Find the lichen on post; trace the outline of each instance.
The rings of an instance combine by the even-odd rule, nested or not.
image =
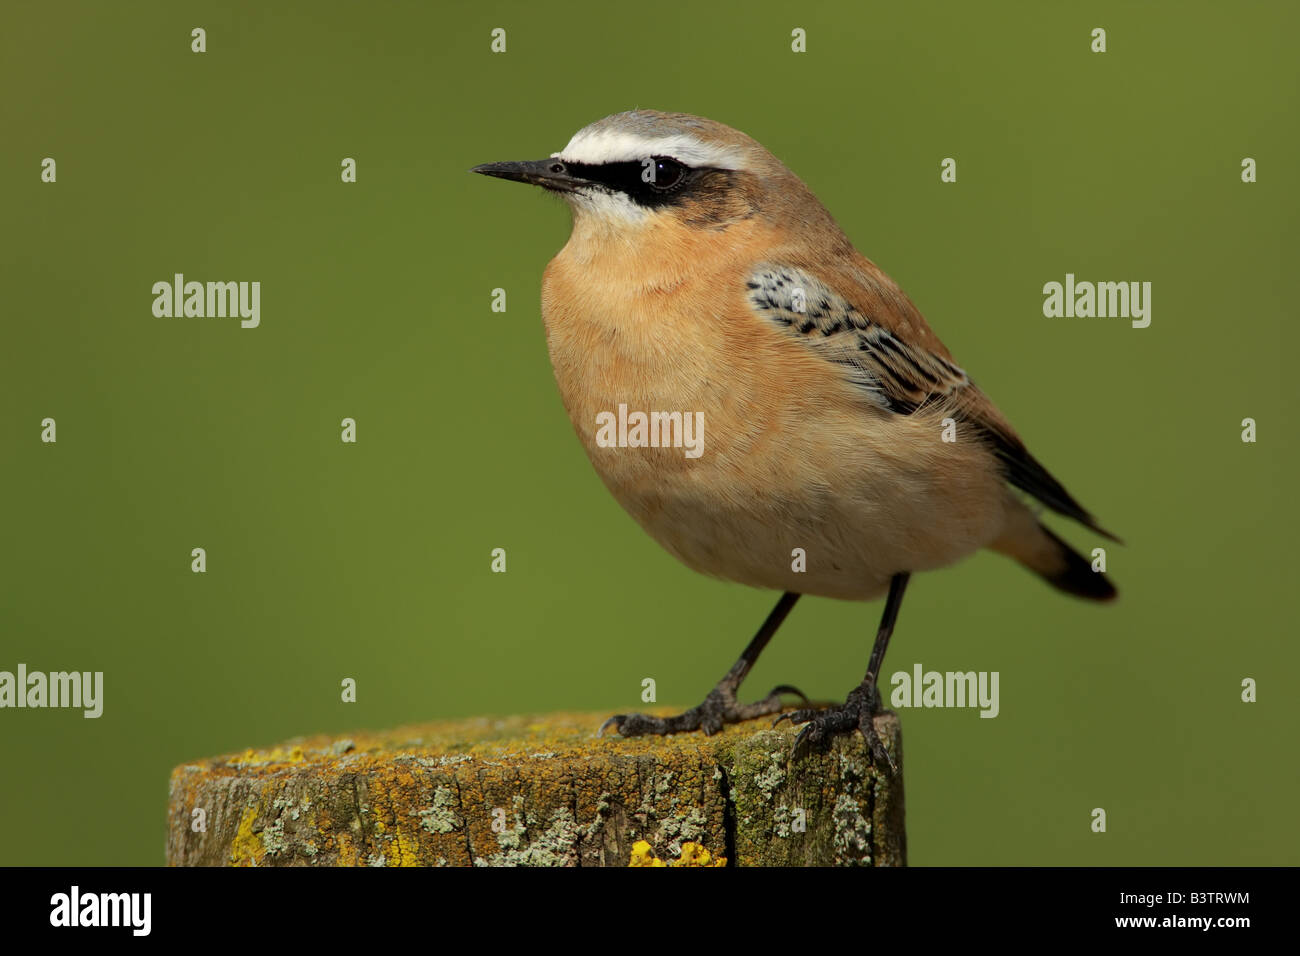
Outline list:
[[[602,716],[563,713],[435,723],[343,737],[320,736],[179,766],[171,776],[167,860],[170,865],[533,866],[723,865],[901,865],[905,863],[901,738],[897,716],[889,712],[876,717],[876,729],[899,765],[898,777],[873,768],[861,737],[837,739],[829,749],[789,760],[796,730],[785,724],[772,729],[769,718],[732,726],[712,737],[695,734],[625,739],[593,736]]]

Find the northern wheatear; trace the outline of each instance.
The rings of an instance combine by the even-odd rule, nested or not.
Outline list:
[[[807,186],[753,138],[717,122],[686,114],[639,110],[608,116],[582,129],[551,159],[483,164],[473,172],[538,185],[567,199],[574,217],[571,238],[543,273],[542,313],[550,357],[565,408],[598,474],[626,511],[669,552],[696,571],[784,593],[738,661],[700,705],[672,718],[623,713],[608,720],[624,736],[719,730],[724,724],[781,711],[784,684],[758,703],[738,704],[736,689],[802,593],[862,601],[888,594],[866,675],[839,708],[799,710],[783,716],[805,725],[794,747],[859,729],[877,761],[894,765],[874,729],[879,671],[910,573],[944,567],[986,546],[1013,558],[1063,591],[1098,601],[1116,596],[1108,579],[1045,527],[1008,485],[1115,541],[1029,453],[1005,418],[952,357],[899,286],[856,249]],[[685,454],[671,433],[695,415],[699,454]]]

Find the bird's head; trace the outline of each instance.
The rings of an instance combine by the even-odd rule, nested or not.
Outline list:
[[[575,224],[618,232],[635,232],[649,224],[669,219],[689,229],[721,230],[757,216],[778,219],[802,208],[802,217],[822,208],[804,185],[765,148],[746,134],[715,121],[683,113],[636,110],[608,116],[579,130],[561,150],[542,160],[489,163],[475,167],[472,172],[533,184],[562,196],[573,207]]]

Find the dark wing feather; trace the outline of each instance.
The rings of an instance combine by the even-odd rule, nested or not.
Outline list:
[[[844,368],[845,377],[882,409],[907,416],[926,408],[941,407],[956,419],[972,425],[998,458],[1008,482],[1031,495],[1048,507],[1117,542],[1030,453],[999,412],[958,365],[931,349],[912,344],[897,329],[900,323],[881,321],[882,317],[866,315],[824,281],[806,269],[766,263],[755,270],[747,282],[748,301],[758,316],[779,326],[823,358]],[[911,322],[922,322],[917,314]]]

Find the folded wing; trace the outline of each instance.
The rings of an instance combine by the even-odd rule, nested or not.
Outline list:
[[[998,458],[1008,483],[1028,493],[1048,507],[1116,541],[1029,452],[995,406],[953,360],[912,304],[886,276],[865,260],[862,267],[831,272],[775,263],[761,264],[746,281],[747,298],[756,315],[777,326],[825,360],[840,367],[845,378],[881,409],[904,416],[937,409],[972,427]]]

